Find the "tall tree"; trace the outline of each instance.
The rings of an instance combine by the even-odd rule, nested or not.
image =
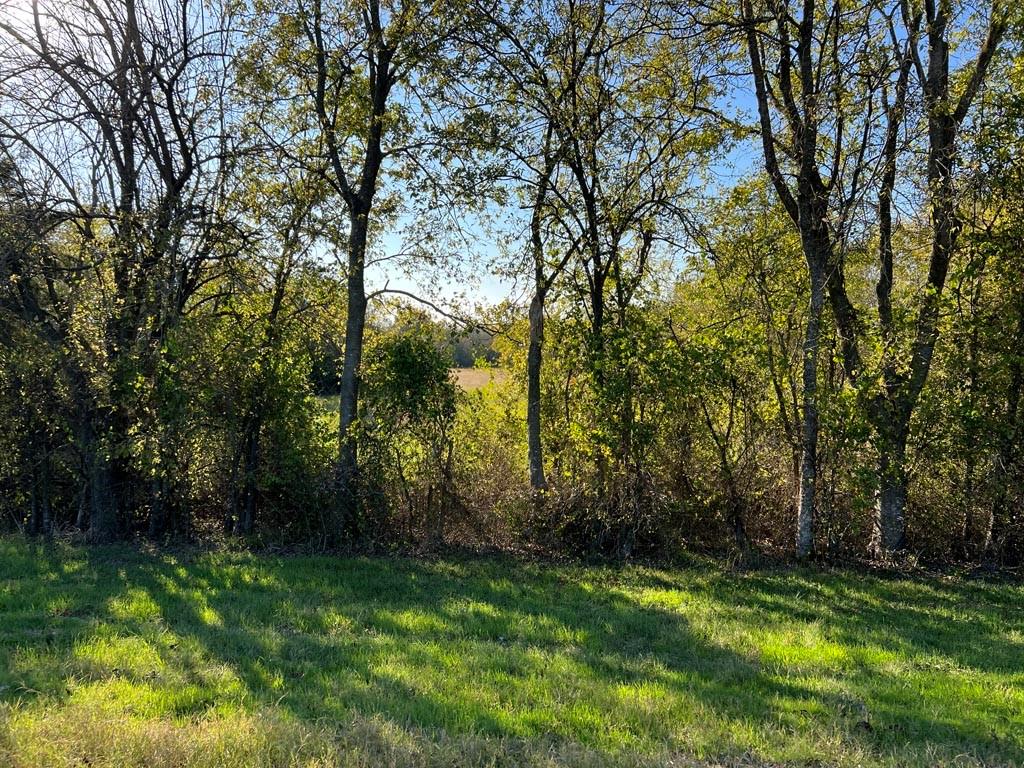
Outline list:
[[[898,11],[883,8],[879,13],[887,20],[897,63],[895,87],[891,96],[882,89],[879,96],[887,119],[877,187],[879,267],[877,314],[882,353],[878,368],[880,387],[869,396],[868,413],[877,437],[879,490],[873,552],[887,557],[905,547],[907,483],[906,455],[913,413],[927,381],[940,331],[939,320],[943,290],[962,226],[956,183],[959,132],[986,78],[987,71],[1007,26],[1007,7],[997,0],[988,6],[984,29],[974,57],[961,53],[966,63],[955,73],[951,70],[950,53],[958,12],[951,0],[926,0],[920,5],[902,2]],[[899,176],[897,167],[903,156],[897,138],[902,129],[909,89],[920,99],[926,133],[925,207],[931,228],[927,274],[917,297],[916,317],[905,350],[898,340],[892,312],[894,265],[892,199],[898,183],[913,184],[913,177]],[[865,378],[865,361],[861,349],[866,328],[848,295],[843,268],[839,265],[829,273],[829,294],[842,342],[844,366],[851,381],[860,382]]]
[[[267,138],[285,146],[311,173],[323,176],[344,212],[345,226],[339,234],[345,252],[347,311],[339,406],[339,501],[344,517],[342,527],[355,525],[358,506],[358,435],[361,370],[369,295],[366,280],[372,234],[397,216],[396,185],[437,141],[423,135],[434,109],[427,84],[447,60],[445,51],[455,14],[445,13],[439,4],[396,0],[298,0],[285,8],[263,1],[252,4],[251,38],[246,65],[253,92],[267,90],[279,111]],[[384,197],[380,190],[390,181],[392,185]]]
[[[665,35],[665,19],[658,4],[562,0],[554,2],[478,3],[473,8],[483,19],[475,46],[491,64],[501,85],[496,97],[505,124],[513,125],[512,140],[505,148],[516,169],[511,180],[520,186],[529,217],[527,254],[532,287],[527,375],[527,426],[531,485],[538,490],[545,485],[541,436],[541,376],[546,302],[559,286],[586,317],[586,354],[605,427],[611,423],[609,444],[597,452],[600,476],[607,477],[604,457],[609,448],[624,468],[631,461],[634,411],[630,393],[636,372],[627,370],[634,363],[606,359],[609,324],[624,327],[656,251],[671,229],[663,225],[678,213],[705,151],[717,141],[700,110],[713,95],[705,75],[711,60]],[[621,366],[623,379],[610,388],[607,377]]]
[[[529,480],[535,492],[547,488],[543,451],[541,378],[544,350],[544,320],[546,299],[577,250],[580,238],[560,230],[553,212],[565,191],[557,183],[562,166],[562,134],[555,128],[568,91],[581,76],[581,61],[572,66],[558,59],[567,30],[559,5],[544,2],[494,3],[489,1],[472,4],[470,11],[480,23],[469,25],[462,36],[483,62],[477,79],[485,83],[489,112],[500,152],[511,161],[507,177],[525,197],[529,215],[527,249],[532,279],[532,294],[528,311],[529,331],[527,362],[527,433]]]
[[[224,56],[227,44],[216,8],[202,8],[188,0],[164,0],[148,3],[127,2],[33,3],[30,10],[7,8],[0,17],[0,30],[7,44],[2,74],[8,100],[0,117],[0,131],[7,142],[22,148],[46,197],[44,204],[72,233],[78,260],[65,279],[94,271],[103,297],[103,331],[99,340],[79,333],[63,342],[90,362],[78,366],[76,391],[80,394],[82,452],[88,457],[89,532],[96,541],[116,537],[130,514],[149,505],[132,458],[142,412],[136,407],[140,381],[152,384],[163,339],[180,317],[214,254],[213,244],[227,153]]]
[[[839,0],[830,4],[807,0],[801,2],[740,0],[740,17],[756,102],[758,128],[766,171],[781,203],[799,233],[810,284],[809,305],[803,343],[801,457],[795,545],[798,557],[806,557],[813,552],[819,433],[818,367],[822,317],[830,276],[841,268],[840,246],[845,238],[845,222],[852,204],[858,199],[871,119],[869,99],[863,134],[857,132],[848,116],[861,68],[857,65],[871,32],[871,8],[849,9]],[[845,297],[833,296],[834,314],[846,313]]]

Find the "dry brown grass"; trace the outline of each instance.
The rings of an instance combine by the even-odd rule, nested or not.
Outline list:
[[[615,755],[569,741],[547,738],[529,740],[478,735],[452,736],[441,731],[402,726],[380,716],[356,716],[344,723],[305,724],[272,709],[250,714],[236,712],[226,716],[208,715],[179,719],[147,719],[89,704],[46,709],[0,707],[0,763],[7,768],[165,768],[431,768],[650,768],[669,766],[680,768],[760,768],[769,764],[742,757],[727,763],[703,762],[670,753],[640,755],[627,750]]]
[[[496,384],[501,384],[508,380],[509,374],[507,370],[502,368],[453,368],[452,372],[455,377],[460,388],[468,392],[480,389],[492,382]]]

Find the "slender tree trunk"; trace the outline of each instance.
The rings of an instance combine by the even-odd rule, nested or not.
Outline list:
[[[541,435],[541,375],[543,351],[544,317],[544,293],[542,287],[538,286],[530,305],[529,314],[529,346],[527,358],[527,417],[530,482],[533,491],[541,491],[547,487],[544,469]]]
[[[362,18],[367,39],[366,54],[367,59],[366,82],[371,109],[358,183],[352,184],[345,168],[352,158],[336,141],[339,113],[329,107],[328,86],[338,75],[324,38],[322,2],[313,0],[311,23],[306,28],[314,50],[313,62],[317,77],[313,101],[326,151],[331,164],[335,189],[345,201],[349,216],[346,333],[339,402],[339,451],[338,474],[340,519],[335,535],[346,529],[355,533],[358,520],[358,439],[357,430],[360,374],[367,303],[364,278],[369,219],[384,157],[383,143],[389,94],[399,75],[393,65],[396,49],[390,44],[386,18],[383,22],[379,1],[368,2]]]
[[[601,409],[607,408],[606,376],[605,371],[606,357],[604,331],[604,278],[599,269],[595,273],[590,293],[592,314],[591,325],[590,354],[595,392]],[[604,446],[600,446],[596,458],[596,471],[595,484],[601,497],[605,497],[609,491],[609,462]]]
[[[541,421],[541,378],[543,359],[544,327],[544,308],[547,292],[557,274],[563,269],[571,251],[566,254],[561,263],[552,272],[550,278],[545,276],[545,257],[543,224],[547,194],[556,163],[555,155],[552,151],[553,125],[549,119],[546,127],[543,144],[544,168],[538,179],[530,225],[534,275],[534,293],[529,310],[529,345],[527,359],[527,415],[528,459],[531,487],[534,492],[534,501],[539,510],[544,498],[541,493],[547,486],[544,468]]]
[[[260,445],[261,419],[257,416],[251,421],[245,437],[244,454],[243,488],[242,501],[238,523],[238,533],[247,536],[252,534],[255,528],[255,521],[257,510],[258,488],[258,478],[260,462]]]
[[[367,299],[365,293],[364,276],[367,235],[367,218],[365,213],[357,211],[352,214],[351,223],[347,285],[347,320],[339,403],[339,439],[340,443],[339,486],[341,511],[343,516],[342,527],[352,527],[356,524],[358,512],[358,463],[356,426],[358,418],[358,406],[361,362],[363,351]]]
[[[796,554],[798,558],[805,558],[813,554],[815,505],[817,478],[817,449],[819,429],[819,417],[817,401],[817,371],[820,341],[820,327],[824,298],[825,277],[823,264],[814,255],[808,258],[811,288],[808,317],[803,348],[803,368],[802,375],[803,415],[800,470],[796,528]]]

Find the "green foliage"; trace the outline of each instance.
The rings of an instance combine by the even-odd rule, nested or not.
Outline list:
[[[454,447],[452,432],[456,416],[458,391],[450,370],[450,356],[434,325],[420,321],[414,313],[397,319],[394,328],[375,339],[368,352],[363,378],[363,392],[365,433],[361,438],[369,459],[372,506],[366,513],[372,518],[361,526],[368,539],[385,539],[399,531],[406,537],[425,530],[432,539],[443,539],[445,520],[455,502],[452,480]],[[391,514],[401,520],[387,520],[391,509],[400,510]]]
[[[366,403],[374,421],[379,421],[384,429],[399,431],[406,430],[423,435],[435,430],[445,430],[453,419],[455,411],[456,389],[449,370],[450,362],[438,339],[432,337],[429,328],[419,324],[389,333],[378,339],[369,352],[364,377],[366,388]]]
[[[616,557],[675,555],[682,546],[791,552],[802,448],[804,336],[810,287],[798,216],[777,201],[779,179],[744,166],[741,180],[723,174],[731,154],[767,128],[745,106],[749,63],[737,71],[734,7],[582,2],[440,3],[246,0],[212,8],[202,54],[180,65],[188,84],[87,147],[94,115],[75,88],[51,106],[30,83],[70,82],[17,33],[31,16],[0,12],[0,34],[10,44],[8,138],[0,165],[0,366],[0,505],[4,525],[39,533],[74,529],[96,537],[213,538],[225,531],[255,541],[325,544],[491,544]],[[909,555],[1018,562],[1023,554],[1024,348],[1021,29],[1016,14],[958,138],[953,167],[958,245],[947,268],[933,259],[936,232],[922,119],[947,112],[917,98],[917,65],[907,59],[912,97],[897,123],[892,321],[880,319],[879,225],[882,127],[894,106],[898,59],[881,5],[815,6],[814,25],[836,18],[832,53],[804,48],[819,64],[815,164],[835,252],[827,294],[845,293],[857,316],[841,337],[839,304],[824,309],[817,362],[816,550],[823,555],[869,555],[889,424],[906,423]],[[477,248],[516,289],[518,299],[472,311],[455,298],[439,312],[414,312],[385,300],[406,277],[450,294],[452,271],[473,272]],[[529,489],[525,416],[530,294],[544,310],[539,412],[545,491]],[[100,49],[84,47],[62,67],[106,99],[118,83],[177,82],[163,59],[84,62]],[[366,320],[367,348],[349,350],[362,391],[353,428],[338,436],[337,395],[350,320]],[[952,94],[968,92],[969,52],[989,18],[957,13]],[[462,394],[448,367],[498,357],[509,378]],[[126,169],[103,142],[138,154],[120,203],[96,182]],[[162,36],[189,37],[176,16],[147,6],[147,46]],[[351,455],[360,499],[341,498]],[[102,25],[104,9],[87,3],[81,27]],[[789,108],[768,105],[776,143]],[[794,153],[781,149],[782,182],[796,171]],[[488,327],[457,335],[455,318]],[[859,370],[846,366],[849,344],[856,344]],[[53,52],[78,50],[72,33]]]

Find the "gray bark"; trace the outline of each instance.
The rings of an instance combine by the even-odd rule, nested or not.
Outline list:
[[[367,303],[364,281],[364,261],[367,233],[366,216],[355,212],[352,217],[350,237],[349,270],[347,281],[347,295],[348,299],[343,367],[340,385],[339,412],[339,438],[340,442],[339,487],[343,526],[354,524],[358,512],[358,436],[356,432],[358,413],[360,374],[364,343],[365,319]]]
[[[817,449],[819,430],[819,418],[817,400],[817,373],[820,339],[820,325],[824,299],[824,288],[825,278],[823,265],[816,259],[808,258],[811,281],[810,303],[803,349],[802,388],[803,406],[801,441],[801,451],[795,544],[797,557],[805,558],[813,554],[815,505],[817,478]]]
[[[538,289],[531,302],[529,313],[530,328],[527,361],[527,415],[529,470],[531,487],[535,491],[544,490],[547,485],[544,471],[543,454],[541,435],[541,375],[543,348],[544,320],[543,314],[544,296],[542,290]]]
[[[878,463],[879,488],[876,506],[877,518],[874,549],[876,555],[888,556],[903,549],[905,545],[905,512],[907,496],[907,473],[905,464],[906,444],[905,434],[898,434],[890,437],[880,451]]]

